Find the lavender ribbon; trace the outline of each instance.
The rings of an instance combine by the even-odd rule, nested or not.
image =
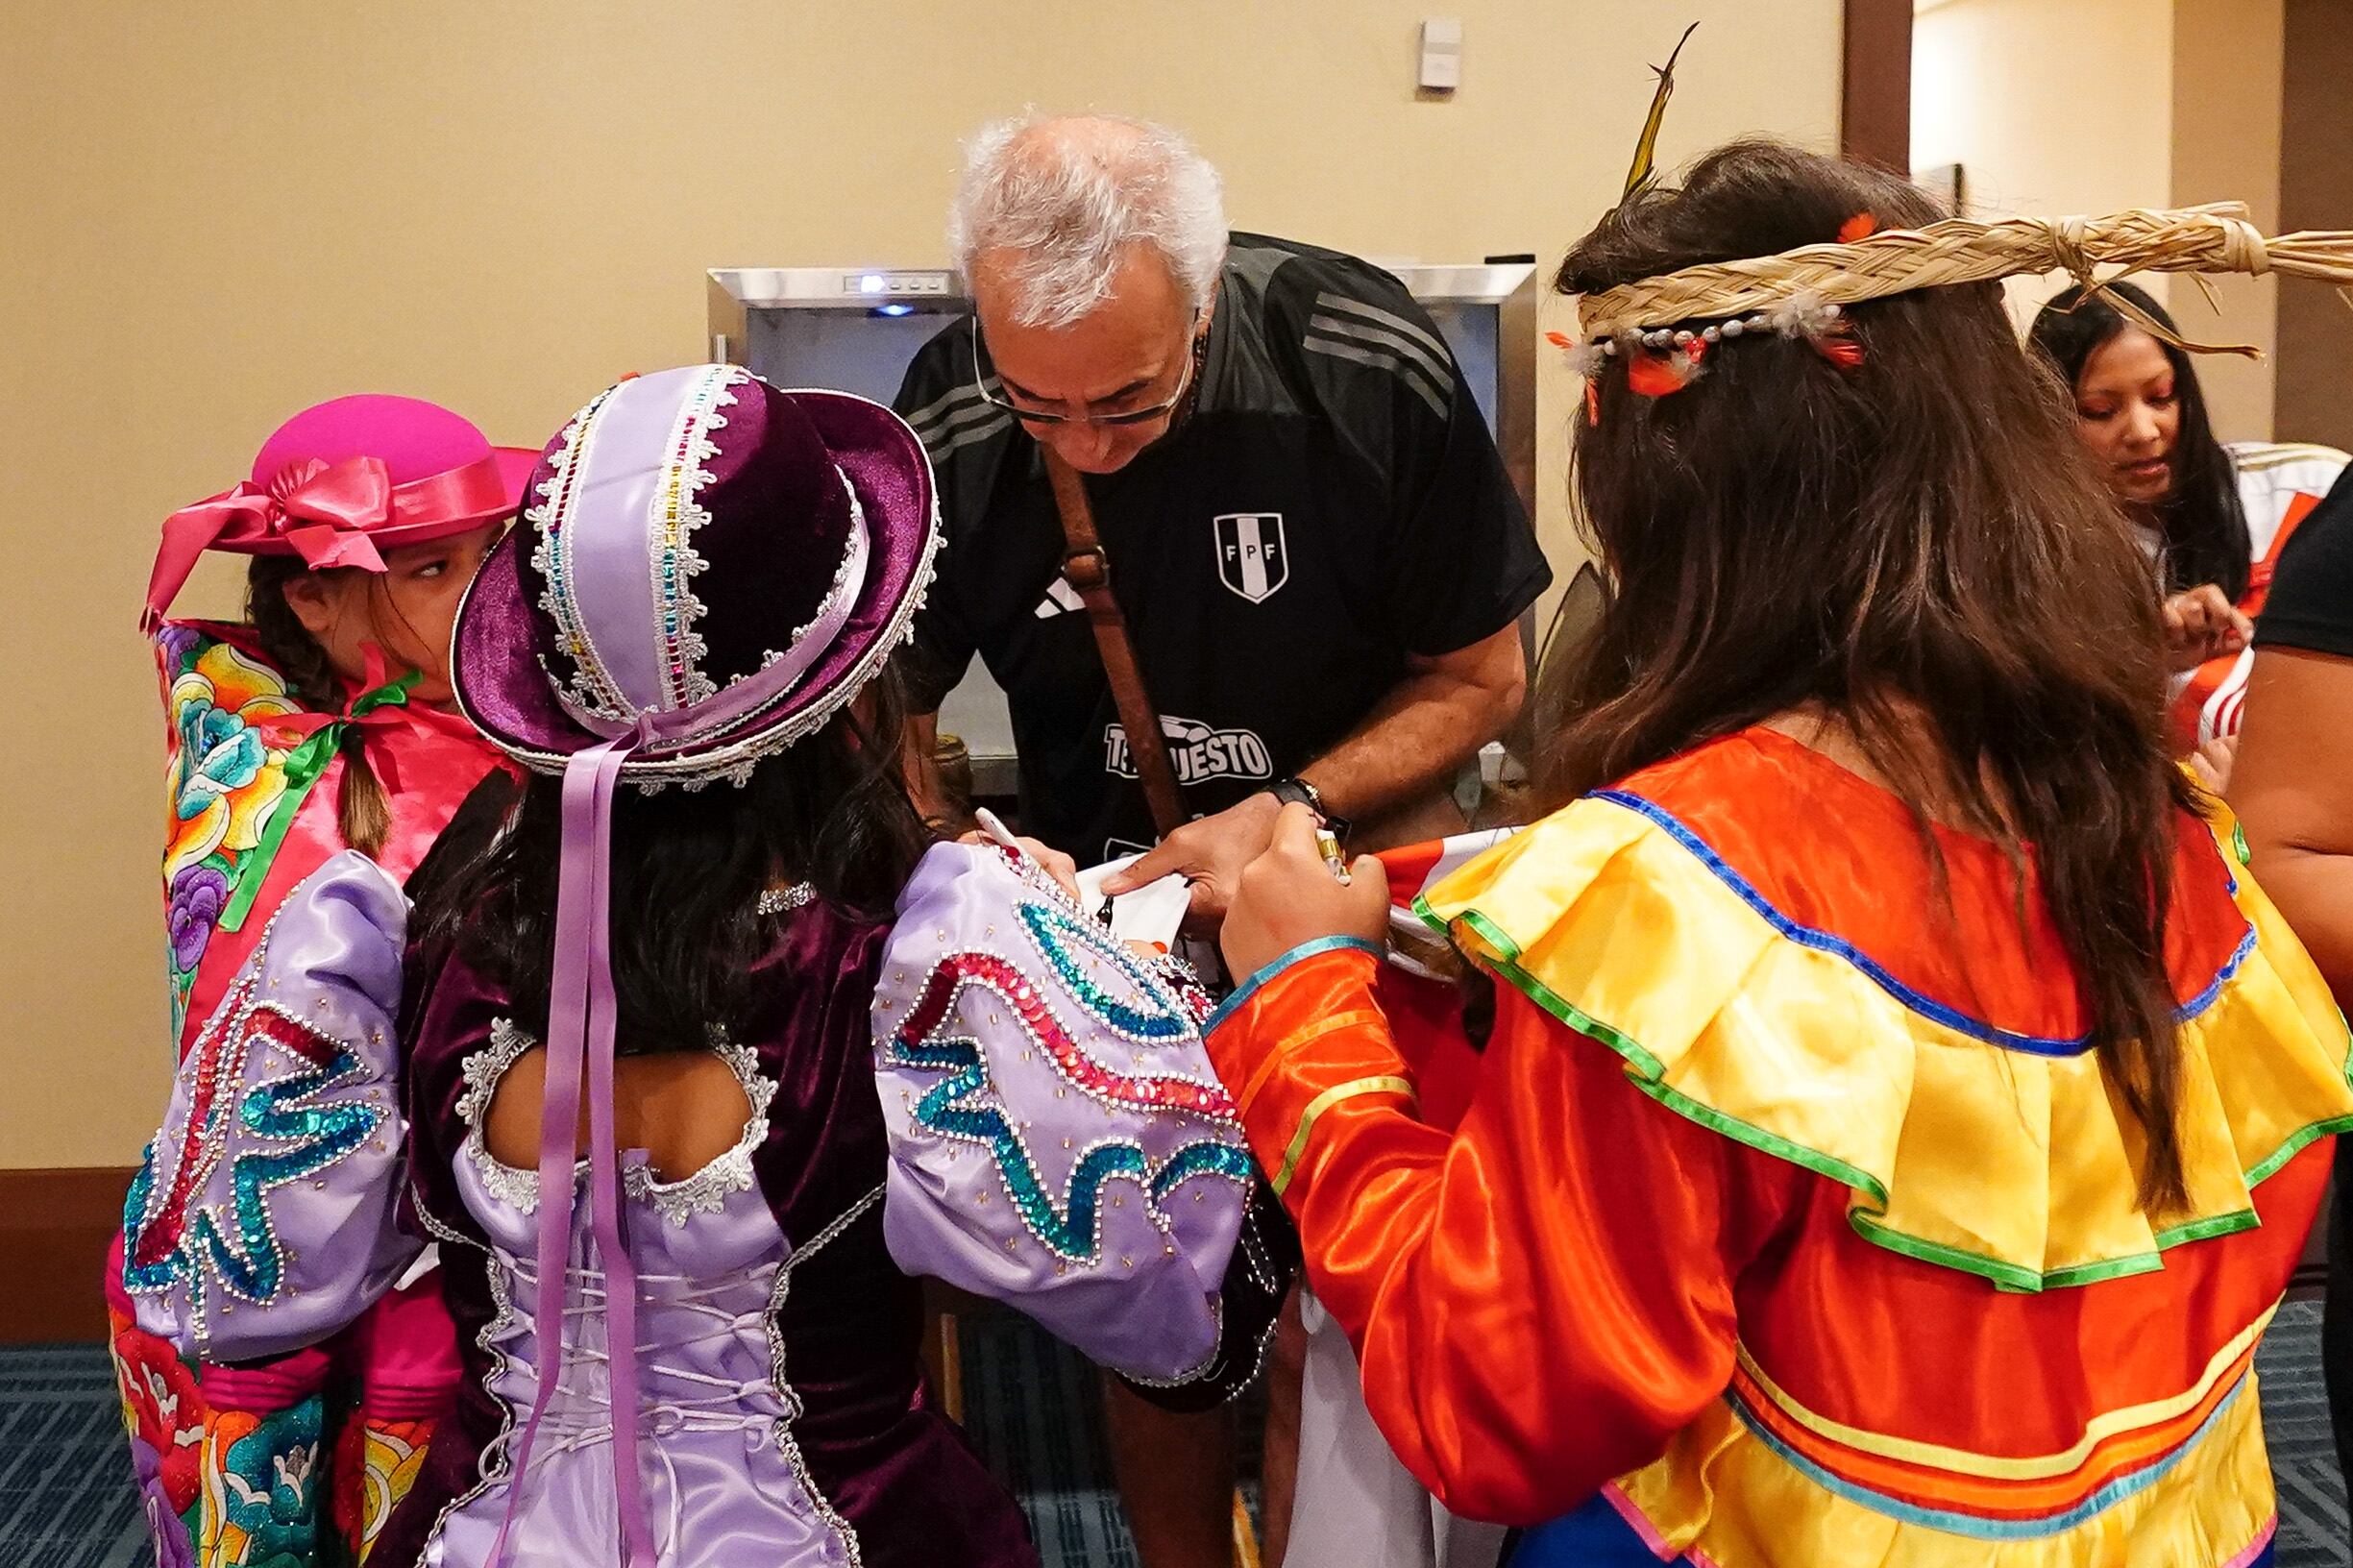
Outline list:
[[[572,1230],[580,1094],[585,1074],[590,1129],[591,1227],[604,1274],[615,1493],[622,1525],[625,1568],[652,1568],[657,1556],[639,1483],[637,1429],[636,1276],[626,1243],[619,1178],[613,1082],[617,1006],[610,967],[610,845],[613,797],[625,761],[639,750],[667,749],[721,730],[790,692],[835,644],[854,611],[873,553],[870,537],[852,489],[853,526],[835,589],[779,659],[703,701],[666,711],[646,708],[625,723],[593,714],[557,696],[574,720],[604,740],[569,759],[562,778],[563,824],[539,1154],[535,1303],[543,1342],[538,1386],[510,1460],[508,1504],[490,1555],[490,1568],[502,1568],[533,1446],[552,1396],[561,1360],[566,1265]]]
[[[581,1083],[585,1064],[589,1106],[592,1229],[603,1269],[616,1500],[622,1523],[625,1568],[652,1568],[657,1555],[641,1493],[637,1459],[636,1276],[624,1233],[614,1101],[614,1068],[617,1013],[609,953],[610,844],[613,797],[624,761],[657,733],[658,716],[644,713],[628,732],[575,755],[567,765],[562,787],[563,825],[538,1169],[536,1319],[543,1335],[537,1391],[511,1461],[508,1504],[490,1556],[491,1568],[502,1565],[535,1438],[552,1395],[561,1362],[566,1268],[575,1199],[574,1178]]]

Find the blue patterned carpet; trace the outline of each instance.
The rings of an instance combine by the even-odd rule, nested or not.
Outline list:
[[[1098,1377],[1077,1354],[1011,1312],[991,1312],[963,1320],[965,1422],[975,1445],[1020,1502],[1044,1565],[1137,1568],[1138,1559],[1108,1470]]]
[[[134,1491],[110,1362],[100,1347],[0,1348],[0,1563],[12,1568],[148,1568],[152,1561]]]
[[[2277,1550],[2280,1568],[2322,1568],[2347,1564],[2353,1523],[2348,1519],[2347,1493],[2334,1449],[2319,1359],[2319,1302],[2293,1301],[2284,1305],[2258,1354],[2267,1438],[2271,1453],[2282,1519]]]
[[[97,1347],[0,1350],[0,1564],[7,1568],[147,1568],[151,1561],[136,1512],[106,1357]],[[1076,1356],[1008,1314],[968,1322],[964,1346],[968,1424],[977,1444],[1022,1502],[1047,1568],[1134,1568],[1136,1556],[1102,1465],[1101,1417],[1092,1376]],[[2284,1308],[2260,1356],[2266,1423],[2279,1486],[2282,1517],[2278,1560],[2282,1568],[2346,1565],[2349,1526],[2345,1488],[2333,1453],[2317,1359],[2318,1304],[2298,1301]]]

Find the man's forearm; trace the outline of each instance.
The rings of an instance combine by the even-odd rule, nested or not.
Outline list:
[[[1332,813],[1369,823],[1446,787],[1460,765],[1511,722],[1525,690],[1525,663],[1516,627],[1509,627],[1454,653],[1419,659],[1347,737],[1301,772]],[[1205,923],[1220,919],[1244,866],[1265,849],[1281,809],[1273,795],[1262,792],[1212,816],[1182,826],[1105,887],[1115,894],[1178,871],[1191,882],[1191,919]],[[1419,838],[1448,831],[1445,825],[1395,819],[1372,829],[1381,837],[1407,827]]]
[[[1451,784],[1458,770],[1489,741],[1499,737],[1516,716],[1524,685],[1472,682],[1439,671],[1412,674],[1390,691],[1359,727],[1301,772],[1335,813],[1353,820],[1368,820]]]

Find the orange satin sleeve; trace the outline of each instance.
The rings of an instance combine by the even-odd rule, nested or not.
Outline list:
[[[1734,1277],[1779,1226],[1800,1216],[1805,1174],[1710,1133],[1650,1100],[1626,1080],[1617,1058],[1505,988],[1468,1113],[1450,1136],[1417,1114],[1412,1074],[1391,1038],[1374,989],[1378,958],[1350,947],[1304,956],[1256,985],[1211,1031],[1209,1053],[1237,1100],[1251,1145],[1300,1225],[1311,1285],[1358,1350],[1370,1412],[1409,1471],[1455,1513],[1477,1520],[1533,1525],[1570,1511],[1606,1481],[1647,1462],[1729,1383],[1735,1360]]]

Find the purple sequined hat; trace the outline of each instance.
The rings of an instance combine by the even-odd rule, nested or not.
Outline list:
[[[459,614],[453,680],[463,711],[493,743],[529,767],[552,773],[584,749],[627,740],[619,777],[638,784],[744,778],[758,759],[819,728],[854,696],[902,640],[928,580],[937,541],[930,468],[916,435],[888,408],[847,393],[778,390],[737,365],[698,365],[625,380],[585,405],[547,447],[530,479],[523,524],[486,560]]]

